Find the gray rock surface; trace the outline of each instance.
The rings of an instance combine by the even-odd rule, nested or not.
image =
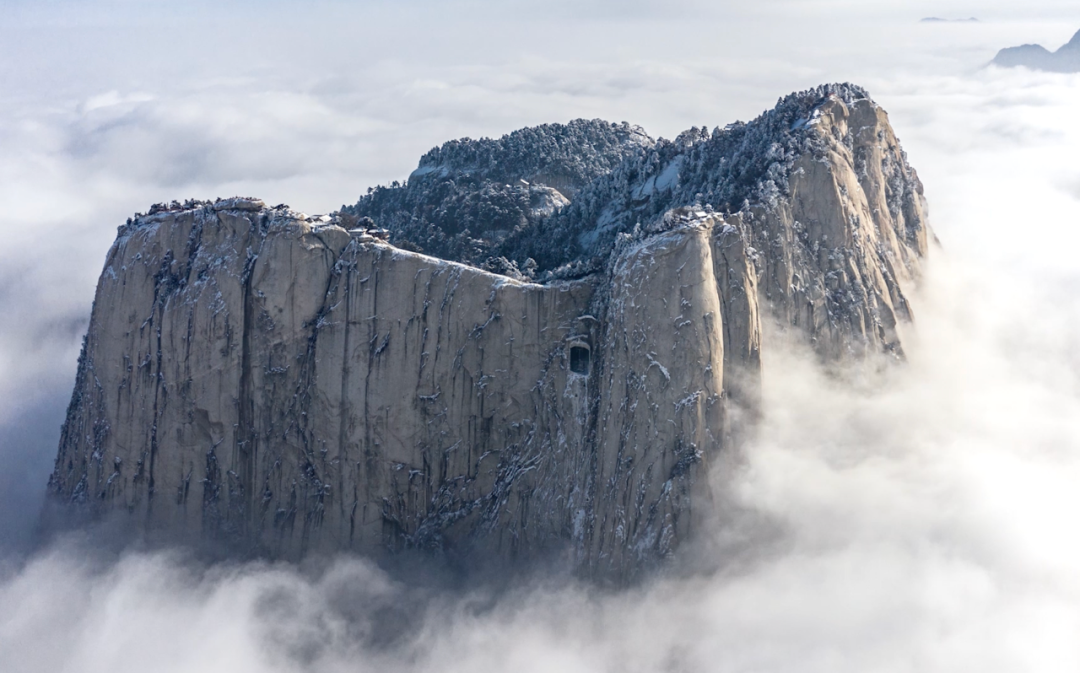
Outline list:
[[[763,188],[764,198],[728,215],[697,206],[671,207],[656,220],[615,236],[603,268],[576,279],[529,282],[395,247],[345,215],[317,219],[247,198],[160,208],[123,226],[107,256],[49,489],[54,501],[96,518],[113,512],[151,541],[207,544],[294,560],[310,553],[350,550],[381,558],[415,548],[459,559],[509,562],[554,554],[587,573],[628,578],[669,556],[713,508],[705,471],[725,451],[731,451],[757,410],[763,329],[789,329],[828,359],[903,352],[895,324],[912,318],[902,287],[917,276],[928,234],[919,186],[881,109],[867,98],[824,95],[795,126],[816,148],[786,160],[788,189]],[[548,209],[566,209],[565,198],[532,184]]]

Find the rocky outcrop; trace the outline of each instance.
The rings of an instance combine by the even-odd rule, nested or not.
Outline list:
[[[1001,49],[990,64],[1002,67],[1015,67],[1022,66],[1034,70],[1068,73],[1080,72],[1080,31],[1078,31],[1069,42],[1053,52],[1038,44],[1029,44]]]
[[[626,578],[667,557],[711,509],[706,471],[753,418],[760,382],[762,331],[778,325],[812,342],[826,359],[903,352],[895,323],[911,318],[902,285],[915,276],[928,244],[920,188],[880,108],[854,88],[811,91],[765,123],[772,158],[763,163],[754,194],[736,213],[679,201],[717,149],[684,140],[645,170],[623,165],[620,183],[601,175],[575,197],[609,195],[592,207],[610,215],[593,221],[594,237],[574,236],[593,270],[575,277],[544,271],[534,259],[535,276],[509,276],[399,248],[351,211],[317,219],[247,198],[160,207],[121,226],[102,275],[49,490],[55,500],[96,516],[116,512],[152,540],[204,543],[286,558],[347,549],[377,556],[418,548],[456,558],[510,561],[557,553],[585,572]],[[539,193],[554,233],[567,232],[565,195],[533,176],[526,193]],[[505,238],[519,249],[534,223]],[[753,124],[728,132],[759,139]],[[628,201],[631,213],[609,214]],[[652,160],[635,153],[624,164]]]

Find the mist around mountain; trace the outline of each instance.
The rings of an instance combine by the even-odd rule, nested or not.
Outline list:
[[[1000,50],[990,64],[1007,68],[1018,67],[1026,67],[1033,70],[1064,73],[1073,73],[1080,72],[1080,31],[1078,31],[1069,42],[1053,52],[1038,44],[1026,44],[1014,47],[1010,47]]]

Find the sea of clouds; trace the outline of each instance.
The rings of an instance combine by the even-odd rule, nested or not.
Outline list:
[[[37,4],[0,0],[0,345],[0,670],[7,671],[770,671],[1080,671],[1080,257],[1080,76],[983,69],[997,48],[1032,41],[1055,49],[1080,28],[1080,11],[1046,0],[995,10],[994,3],[763,2],[750,11],[722,3],[523,3],[331,3],[210,6],[129,1]],[[464,592],[405,585],[359,559],[342,557],[300,568],[270,564],[204,565],[178,552],[98,551],[84,538],[33,547],[33,536],[99,271],[117,224],[156,201],[248,194],[317,214],[351,202],[368,186],[406,177],[424,151],[448,138],[501,134],[526,125],[590,116],[641,124],[656,136],[753,117],[790,91],[845,79],[863,84],[884,107],[924,183],[940,242],[913,297],[917,321],[906,338],[908,363],[873,376],[828,377],[795,344],[773,343],[765,366],[765,420],[742,460],[713,474],[725,504],[694,554],[712,556],[708,572],[666,576],[616,594],[553,578]],[[945,18],[980,17],[978,24],[919,24],[919,17],[944,14]]]

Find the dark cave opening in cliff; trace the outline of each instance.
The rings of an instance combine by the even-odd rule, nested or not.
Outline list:
[[[584,375],[588,375],[590,364],[590,352],[589,348],[581,345],[575,345],[570,347],[570,370],[574,373]]]

